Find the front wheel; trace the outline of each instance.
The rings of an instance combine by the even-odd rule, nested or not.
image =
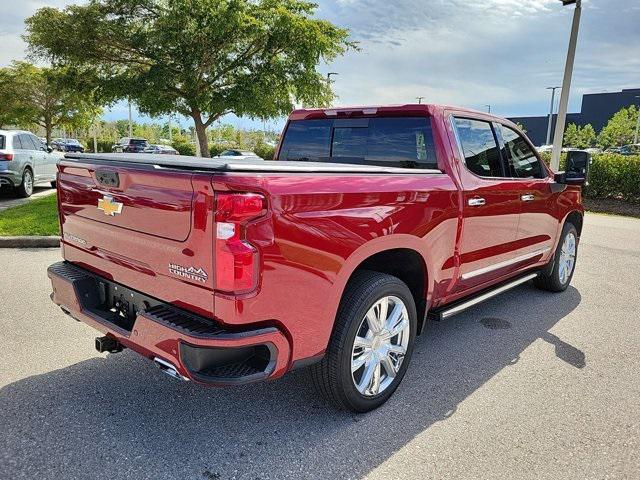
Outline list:
[[[543,272],[534,280],[534,284],[541,289],[554,292],[561,292],[567,289],[571,281],[574,272],[577,255],[578,239],[577,231],[574,225],[570,223],[565,223],[554,257],[553,263],[547,271]]]
[[[339,408],[360,412],[370,411],[385,403],[395,391],[404,376],[412,354],[416,332],[417,316],[413,297],[407,286],[399,279],[390,275],[374,272],[364,271],[359,273],[349,282],[340,305],[334,330],[324,358],[321,362],[311,367],[314,384],[321,394]]]

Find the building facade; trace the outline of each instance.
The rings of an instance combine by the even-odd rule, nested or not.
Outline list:
[[[581,112],[577,113],[567,113],[566,124],[574,123],[580,126],[591,124],[598,134],[614,114],[624,107],[640,104],[640,88],[626,89],[619,92],[586,94],[582,98]],[[510,117],[509,119],[524,126],[527,135],[537,147],[546,143],[548,120],[548,115],[543,116],[521,117]],[[554,114],[552,123],[551,140],[553,142],[553,134],[557,115]]]

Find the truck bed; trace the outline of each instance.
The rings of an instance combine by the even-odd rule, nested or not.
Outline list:
[[[118,163],[130,165],[135,164],[151,165],[157,168],[180,169],[199,171],[226,172],[255,172],[260,173],[283,172],[336,173],[406,174],[442,174],[441,170],[431,169],[419,169],[336,163],[293,161],[285,161],[245,160],[235,162],[224,159],[208,158],[174,155],[144,154],[101,154],[67,153],[65,159],[73,161],[87,161],[108,164]]]

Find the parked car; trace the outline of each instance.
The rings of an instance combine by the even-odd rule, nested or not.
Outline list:
[[[70,154],[59,164],[63,262],[49,266],[54,302],[71,316],[104,332],[96,341],[98,351],[119,352],[124,346],[153,360],[162,371],[175,378],[205,385],[233,385],[276,378],[295,368],[308,367],[319,390],[340,408],[363,412],[381,406],[398,387],[411,360],[417,335],[423,332],[427,319],[446,319],[486,299],[531,280],[541,289],[560,293],[568,287],[574,271],[583,218],[580,184],[585,183],[587,165],[568,158],[566,172],[555,174],[543,163],[530,141],[508,120],[477,111],[433,105],[294,111],[290,116],[275,161],[208,159],[159,155],[106,155]]]
[[[640,144],[628,144],[630,145],[625,145],[621,147],[620,148],[619,153],[623,155],[640,155]]]
[[[59,158],[57,155],[50,153],[51,149],[41,142],[39,138],[30,132],[19,130],[0,130],[0,185],[15,189],[16,195],[23,198],[31,196],[35,185],[50,184],[55,187],[56,175],[56,164]]]
[[[551,144],[547,145],[543,145],[536,148],[536,150],[540,153],[551,153],[553,149],[553,145],[549,145]]]
[[[157,144],[151,144],[146,148],[142,151],[145,153],[160,154],[179,155],[179,152],[170,146]]]
[[[65,138],[56,138],[51,142],[51,146],[56,150],[63,152],[84,152],[85,148],[77,139]]]
[[[142,138],[136,138],[124,137],[117,143],[112,147],[112,151],[116,153],[141,153],[150,146],[147,140]]]
[[[605,149],[605,153],[621,153],[621,151],[622,147],[612,147]]]
[[[250,160],[261,159],[257,154],[251,151],[243,150],[232,149],[228,149],[223,151],[218,155],[213,158],[219,158],[235,160],[241,161],[242,160]]]

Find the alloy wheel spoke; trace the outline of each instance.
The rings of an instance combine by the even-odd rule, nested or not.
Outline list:
[[[360,369],[363,365],[367,365],[367,368],[371,360],[371,351],[366,351],[361,354],[352,360],[352,365],[351,367],[352,373]]]
[[[385,324],[385,328],[390,331],[394,328],[400,319],[403,313],[404,305],[401,303],[396,303],[390,315],[386,320]]]
[[[358,348],[367,349],[371,348],[372,344],[372,340],[368,338],[363,337],[359,336],[356,336],[355,339],[354,344],[354,348]]]
[[[370,330],[375,333],[379,332],[382,328],[382,323],[376,312],[376,307],[375,305],[367,312],[366,316],[367,322]]]
[[[383,356],[381,360],[381,364],[385,370],[386,373],[388,377],[393,378],[396,376],[397,370],[393,360],[388,353],[387,355]]]
[[[394,326],[389,332],[389,338],[392,338],[404,331],[407,327],[408,326],[408,322],[407,318],[403,317],[401,321]]]
[[[373,380],[376,368],[378,364],[377,360],[371,358],[371,362],[366,363],[365,369],[361,378],[357,386],[358,390],[362,393],[365,394],[369,388]]]

